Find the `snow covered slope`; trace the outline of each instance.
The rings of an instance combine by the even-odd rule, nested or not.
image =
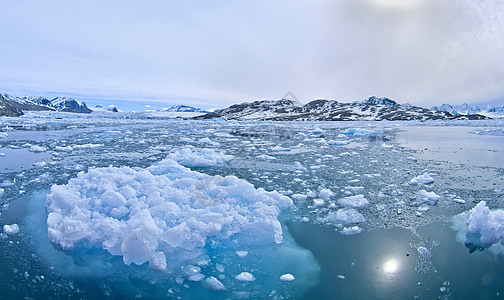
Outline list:
[[[480,115],[454,115],[449,112],[443,111],[435,111],[416,106],[399,104],[392,100],[387,98],[371,97],[361,102],[345,103],[332,100],[315,100],[303,105],[284,99],[276,101],[267,100],[233,105],[228,108],[216,111],[196,118],[199,119],[209,119],[223,117],[228,119],[241,120],[264,120],[287,121],[294,120],[317,121],[351,121],[364,120],[368,121],[393,120],[433,120],[464,119],[484,119],[487,117]]]
[[[464,103],[465,104],[454,106],[447,104],[443,104],[440,106],[435,106],[431,107],[431,110],[440,111],[444,111],[449,112],[454,115],[463,115],[478,114],[486,116],[492,118],[504,118],[504,106],[492,106],[488,105],[483,107],[476,105],[471,105]]]
[[[64,97],[58,97],[51,100],[43,97],[28,96],[18,97],[14,97],[7,94],[0,94],[0,116],[19,116],[23,114],[23,111],[55,111],[81,113],[90,113],[91,111],[86,105],[85,103],[80,103],[72,98]]]

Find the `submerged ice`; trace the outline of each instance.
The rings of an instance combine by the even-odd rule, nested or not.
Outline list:
[[[190,170],[170,159],[166,159],[146,169],[135,169],[127,167],[118,168],[114,167],[90,169],[87,173],[82,172],[64,185],[54,185],[46,199],[48,235],[51,241],[65,249],[71,249],[87,243],[107,250],[110,254],[122,256],[124,263],[128,265],[132,263],[139,265],[148,262],[151,268],[163,270],[183,263],[187,260],[207,255],[205,247],[211,239],[215,244],[237,238],[240,246],[276,244],[282,243],[283,236],[282,227],[278,219],[279,213],[293,205],[291,199],[276,192],[268,192],[234,176],[211,176]],[[178,257],[180,261],[174,261],[173,257]]]
[[[489,248],[500,253],[504,253],[504,210],[500,209],[490,210],[485,201],[480,201],[475,207],[468,211],[455,216],[453,219],[453,227],[458,233],[457,238],[464,243],[471,253],[472,252]]]

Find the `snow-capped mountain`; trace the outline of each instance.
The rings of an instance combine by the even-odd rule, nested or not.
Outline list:
[[[431,107],[431,110],[440,111],[444,111],[449,112],[454,115],[463,115],[478,114],[486,116],[492,118],[504,118],[504,106],[499,106],[495,107],[487,105],[483,107],[476,105],[470,105],[464,102],[464,104],[453,106],[449,104],[443,104],[440,106],[435,106]]]
[[[91,111],[84,102],[80,103],[72,98],[64,97],[58,97],[51,100],[43,97],[28,96],[18,97],[14,97],[7,94],[0,94],[0,116],[19,116],[23,114],[23,111],[41,111],[45,110],[66,112],[83,113],[90,113]]]
[[[381,120],[432,120],[465,119],[484,119],[488,117],[480,115],[455,115],[446,111],[435,111],[420,107],[411,105],[401,105],[390,99],[386,98],[379,98],[374,96],[360,102],[344,103],[333,100],[315,100],[303,105],[290,100],[284,99],[276,101],[269,100],[238,104],[195,118],[198,119],[207,119],[224,117],[224,118],[236,120],[263,120],[286,121],[294,120],[315,121],[343,121],[366,120],[380,121]]]
[[[94,112],[111,112],[115,113],[117,112],[121,112],[121,110],[117,107],[119,106],[114,105],[110,105],[106,108],[102,106],[104,105],[97,105],[91,110]]]
[[[183,112],[202,113],[208,113],[210,112],[201,109],[185,105],[174,105],[168,108],[163,108],[162,111],[167,112]]]

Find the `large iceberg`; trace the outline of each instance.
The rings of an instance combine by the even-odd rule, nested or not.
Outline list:
[[[503,252],[504,230],[504,210],[500,209],[490,210],[485,201],[480,201],[473,209],[455,216],[453,219],[453,227],[457,232],[457,238],[464,243],[467,248],[472,252],[489,248],[498,252]]]
[[[147,262],[152,269],[164,270],[186,263],[183,258],[195,258],[207,255],[207,245],[214,243],[224,243],[234,241],[239,247],[282,244],[283,235],[282,228],[278,218],[280,212],[294,205],[291,199],[276,192],[268,192],[234,176],[209,176],[186,168],[171,159],[166,159],[146,169],[122,168],[111,167],[90,169],[87,173],[82,172],[66,184],[52,186],[46,200],[48,236],[51,241],[65,249],[71,249],[80,245],[90,245],[104,249],[113,255],[122,256],[124,263],[141,265]]]

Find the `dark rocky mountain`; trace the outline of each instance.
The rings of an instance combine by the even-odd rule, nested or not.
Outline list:
[[[309,121],[353,121],[364,120],[375,121],[388,120],[393,121],[416,120],[426,120],[477,119],[487,119],[487,117],[478,114],[468,115],[455,115],[445,111],[435,111],[420,107],[407,104],[401,105],[390,99],[386,98],[371,97],[361,102],[344,103],[332,100],[315,100],[303,105],[293,101],[285,99],[276,101],[272,100],[257,101],[250,103],[245,103],[233,105],[227,108],[215,111],[202,116],[195,117],[195,119],[206,119],[219,118],[223,117],[232,120],[261,120],[284,121],[298,120]]]
[[[14,97],[7,94],[0,94],[0,116],[18,116],[22,115],[24,111],[55,111],[79,113],[90,113],[91,111],[84,102],[82,104],[71,98],[65,97],[58,97],[51,100],[43,97],[26,96],[20,97]]]

